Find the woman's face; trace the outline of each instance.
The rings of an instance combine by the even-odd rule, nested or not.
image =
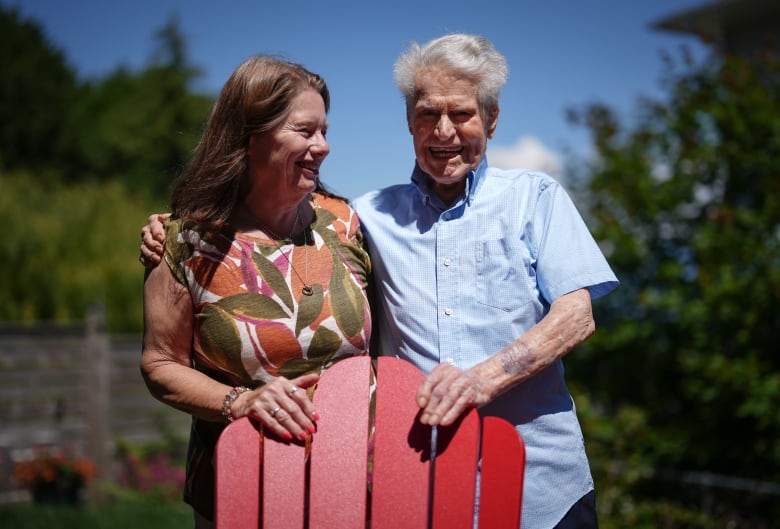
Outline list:
[[[312,89],[307,89],[295,97],[289,114],[280,126],[270,131],[256,134],[250,137],[247,154],[249,161],[250,193],[260,193],[273,196],[282,201],[286,199],[297,202],[304,196],[316,189],[320,166],[330,151],[326,136],[328,125],[324,102],[319,93]]]
[[[409,119],[409,128],[413,138],[417,164],[432,178],[436,192],[445,196],[459,193],[465,184],[465,175],[478,166],[485,152],[488,138],[492,136],[496,126],[498,113],[491,116],[483,116],[480,110],[476,86],[470,81],[440,69],[431,69],[418,75],[417,81],[418,97]]]

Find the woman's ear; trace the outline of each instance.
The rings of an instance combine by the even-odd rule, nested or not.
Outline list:
[[[247,157],[251,157],[256,136],[257,135],[253,134],[249,136],[249,138],[245,154],[246,154]]]

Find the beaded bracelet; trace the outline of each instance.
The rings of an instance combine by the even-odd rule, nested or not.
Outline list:
[[[235,418],[233,416],[230,408],[239,395],[250,390],[245,386],[237,386],[230,391],[225,397],[223,401],[222,408],[222,415],[228,422],[232,422]]]

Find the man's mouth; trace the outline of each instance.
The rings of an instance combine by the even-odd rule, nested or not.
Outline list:
[[[454,157],[458,155],[462,152],[463,148],[461,147],[451,147],[443,148],[439,147],[433,148],[433,147],[428,149],[432,156],[436,158],[447,159]]]

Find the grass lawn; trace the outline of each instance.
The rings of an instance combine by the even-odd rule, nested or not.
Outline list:
[[[34,505],[0,506],[0,529],[191,529],[193,525],[193,515],[190,507],[181,502],[150,501],[146,502],[127,502],[76,509],[65,507],[45,507]]]

